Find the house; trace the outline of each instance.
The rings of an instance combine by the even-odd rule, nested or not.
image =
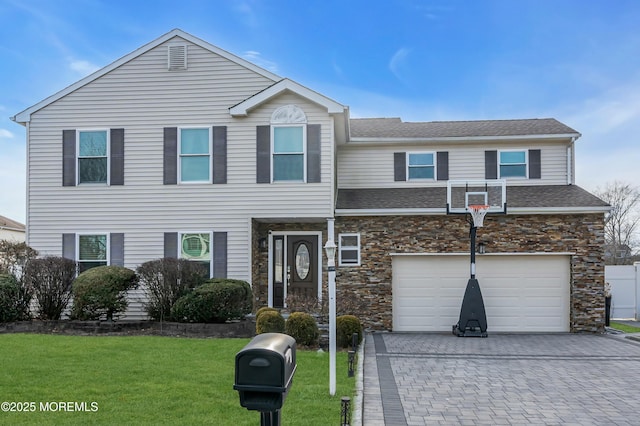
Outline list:
[[[575,141],[581,134],[554,119],[407,123],[398,118],[350,119],[348,107],[289,79],[278,76],[177,28],[13,117],[28,129],[28,243],[42,254],[61,255],[77,260],[81,269],[109,263],[134,268],[146,261],[163,257],[184,257],[208,266],[211,276],[243,279],[253,284],[257,305],[284,306],[288,297],[321,297],[328,278],[323,250],[330,218],[335,218],[338,299],[352,303],[353,311],[372,329],[448,331],[456,321],[469,270],[469,224],[465,215],[447,215],[447,182],[465,179],[506,182],[507,214],[488,216],[478,234],[486,253],[478,256],[478,274],[485,298],[490,331],[603,331],[604,319],[603,219],[607,204],[574,184]],[[129,318],[142,314],[143,293],[132,295]]]
[[[3,240],[15,242],[25,242],[25,225],[16,221],[0,215],[0,240]]]

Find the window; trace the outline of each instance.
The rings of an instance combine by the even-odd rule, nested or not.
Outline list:
[[[181,128],[179,132],[179,156],[180,180],[183,183],[196,182],[210,182],[211,178],[211,137],[209,128]]]
[[[79,234],[77,248],[78,246],[77,260],[78,258],[78,271],[81,273],[89,269],[99,266],[103,266],[108,264],[108,259],[107,255],[109,252],[107,234]]]
[[[500,178],[518,177],[527,178],[527,151],[499,151],[499,164]]]
[[[201,265],[206,272],[206,276],[211,276],[212,253],[211,246],[211,233],[182,233],[179,238],[180,246],[179,253],[179,257],[185,259],[196,262]]]
[[[360,266],[360,235],[356,233],[346,233],[344,234],[339,234],[339,245],[338,249],[339,253],[339,266]]]
[[[407,165],[408,169],[407,174],[409,180],[420,179],[434,179],[435,175],[434,153],[408,153]]]
[[[305,126],[273,126],[273,161],[273,181],[305,181],[305,144],[306,130]]]
[[[77,178],[79,184],[102,183],[106,184],[108,180],[108,160],[109,156],[108,149],[109,145],[108,140],[108,132],[105,130],[92,130],[90,131],[78,131],[78,168],[77,166],[78,174]]]

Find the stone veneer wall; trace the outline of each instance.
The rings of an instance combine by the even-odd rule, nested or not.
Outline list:
[[[320,244],[319,250],[322,250],[327,237],[327,223],[265,223],[254,220],[252,224],[253,235],[252,252],[252,284],[254,296],[254,312],[261,307],[268,305],[268,249],[260,249],[258,243],[261,238],[268,238],[269,231],[278,232],[288,231],[291,232],[299,232],[304,231],[315,232],[322,231],[322,240]],[[326,259],[323,253],[323,264],[319,266],[323,269],[323,291],[326,295],[327,278],[326,267]]]
[[[469,226],[465,216],[380,216],[374,217],[337,217],[336,222],[336,238],[339,233],[359,232],[361,236],[361,267],[337,267],[338,298],[349,297],[359,300],[360,305],[359,312],[353,312],[362,319],[367,328],[381,330],[392,330],[392,253],[441,253],[469,251]],[[489,253],[505,253],[558,252],[573,253],[571,264],[570,307],[570,331],[575,332],[604,332],[604,216],[600,214],[582,214],[578,215],[554,215],[488,216],[478,234],[478,242],[485,242]]]

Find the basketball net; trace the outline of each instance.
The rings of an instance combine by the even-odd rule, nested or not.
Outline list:
[[[488,205],[469,205],[468,210],[471,215],[473,219],[474,226],[478,228],[483,226],[483,220],[490,206]]]

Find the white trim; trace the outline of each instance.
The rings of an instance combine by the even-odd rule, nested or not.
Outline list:
[[[21,124],[25,124],[31,120],[31,115],[41,109],[112,71],[113,70],[175,37],[179,37],[189,42],[212,52],[220,56],[275,82],[282,79],[281,77],[254,64],[200,39],[179,29],[175,29],[148,43],[108,65],[32,106],[15,115],[11,120]]]
[[[270,133],[271,150],[270,159],[271,183],[307,183],[307,124],[270,124]],[[303,175],[302,180],[288,180],[284,179],[278,180],[273,179],[275,170],[274,165],[274,155],[298,155],[303,154]],[[275,153],[275,128],[285,128],[283,127],[302,128],[302,152],[290,153]]]
[[[335,216],[400,216],[423,215],[446,215],[446,208],[400,208],[398,209],[335,209]],[[508,207],[507,215],[530,214],[570,214],[605,213],[610,211],[612,207],[606,206],[595,206],[593,207],[587,206],[585,207]]]
[[[75,157],[76,181],[78,186],[93,185],[101,185],[110,186],[111,157],[110,146],[111,148],[110,133],[111,133],[110,129],[100,128],[86,128],[82,129],[76,129],[76,142],[75,147],[76,153]],[[80,133],[84,132],[86,133],[91,132],[104,132],[106,135],[106,156],[107,160],[106,171],[106,182],[92,182],[80,183],[80,161],[79,163],[80,156]],[[97,158],[96,156],[91,158]]]
[[[361,266],[361,238],[360,233],[338,233],[338,259],[339,261],[338,266],[345,267],[350,267]],[[346,250],[356,250],[357,258],[355,263],[349,263],[351,262],[344,263],[342,259],[342,252],[343,248]],[[357,237],[357,242],[355,246],[342,246],[342,237]]]
[[[283,267],[286,268],[288,254],[288,245],[287,236],[299,236],[310,235],[317,236],[317,241],[318,245],[317,250],[317,276],[318,284],[317,293],[318,301],[322,301],[322,287],[323,283],[322,279],[323,265],[322,258],[323,254],[322,237],[322,231],[269,231],[268,260],[268,306],[273,307],[273,277],[272,273],[273,265],[272,249],[273,247],[273,237],[278,236],[284,236],[284,245],[283,250],[284,262]],[[284,270],[284,282],[283,303],[286,307],[287,290],[288,286],[286,270]]]
[[[415,181],[419,182],[432,181],[436,181],[437,175],[437,156],[436,152],[432,151],[407,151],[405,159],[406,170],[405,171],[406,181]],[[432,157],[432,166],[427,165],[415,166],[418,167],[433,167],[433,178],[412,178],[409,176],[410,166],[410,156],[415,154],[416,155],[430,154]]]
[[[207,184],[212,183],[213,179],[212,161],[213,153],[213,135],[212,126],[208,125],[202,126],[178,126],[177,129],[177,166],[177,181],[180,185],[184,184],[188,185],[195,184]],[[188,181],[182,181],[181,164],[182,155],[181,152],[181,146],[182,130],[208,130],[208,140],[209,138],[208,147],[209,150],[208,155],[208,180]],[[191,155],[184,155],[187,156],[205,156],[200,154],[198,155],[193,154]]]
[[[75,261],[79,263],[85,263],[91,261],[80,261],[80,236],[100,236],[104,235],[106,238],[106,266],[111,264],[110,256],[111,246],[110,248],[111,233],[107,232],[96,232],[90,231],[88,232],[75,232]]]
[[[523,149],[502,149],[497,151],[497,173],[499,179],[504,179],[513,180],[522,179],[529,180],[529,150],[525,148]],[[525,176],[508,176],[502,177],[501,168],[502,164],[501,159],[501,153],[519,153],[524,151],[525,157],[524,163],[525,171]],[[515,165],[519,166],[523,163],[505,163],[504,166]]]
[[[576,252],[494,252],[496,253],[475,254],[478,256],[571,256],[576,255]],[[449,253],[443,252],[436,252],[434,253],[390,253],[389,256],[460,256],[469,256],[469,252],[453,252]]]
[[[252,96],[229,109],[231,115],[235,117],[243,117],[248,116],[249,112],[253,109],[286,91],[290,91],[311,101],[321,106],[327,108],[328,114],[342,114],[346,112],[346,107],[321,94],[299,84],[289,79],[285,78],[264,90]]]
[[[214,240],[213,235],[215,231],[178,231],[177,252],[178,259],[182,259],[182,236],[186,234],[209,234],[209,261],[210,265],[209,272],[209,278],[213,277],[214,269],[213,271],[214,263],[213,255],[214,253],[214,246],[213,248]],[[187,260],[191,259],[183,258]]]
[[[477,141],[520,141],[546,139],[559,139],[573,138],[574,140],[580,137],[581,133],[569,133],[567,134],[554,134],[532,135],[494,136],[468,136],[434,137],[351,137],[350,142],[365,144],[367,143],[376,144],[400,144],[410,142],[416,143],[421,142],[459,142],[463,143]]]

